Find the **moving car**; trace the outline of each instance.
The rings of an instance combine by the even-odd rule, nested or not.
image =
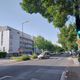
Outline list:
[[[38,59],[49,59],[50,57],[50,52],[48,51],[44,51],[44,52],[39,55],[38,54]]]

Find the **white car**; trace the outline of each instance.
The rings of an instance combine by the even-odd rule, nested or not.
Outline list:
[[[38,59],[49,59],[50,57],[50,53],[48,51],[44,51],[44,52],[39,55],[38,54]]]

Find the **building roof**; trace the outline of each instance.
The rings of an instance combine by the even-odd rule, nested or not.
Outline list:
[[[21,37],[22,35],[22,31],[20,31],[11,27],[7,26],[0,26],[0,31],[10,30],[14,30],[20,34]],[[34,39],[32,38],[34,37],[28,34],[23,32],[24,37],[26,37],[26,36],[30,39]]]

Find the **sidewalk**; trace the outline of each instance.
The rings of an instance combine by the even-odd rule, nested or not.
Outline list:
[[[68,72],[66,73],[67,79],[65,80],[80,80],[80,65],[75,63],[73,59],[75,58],[73,58],[71,59],[72,63],[70,63],[70,66],[68,68]]]
[[[8,59],[0,59],[0,66],[9,65],[15,63],[16,63],[16,61]]]

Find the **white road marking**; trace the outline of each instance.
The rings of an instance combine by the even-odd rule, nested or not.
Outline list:
[[[6,79],[7,78],[11,78],[13,76],[4,76],[0,78],[0,80]]]

